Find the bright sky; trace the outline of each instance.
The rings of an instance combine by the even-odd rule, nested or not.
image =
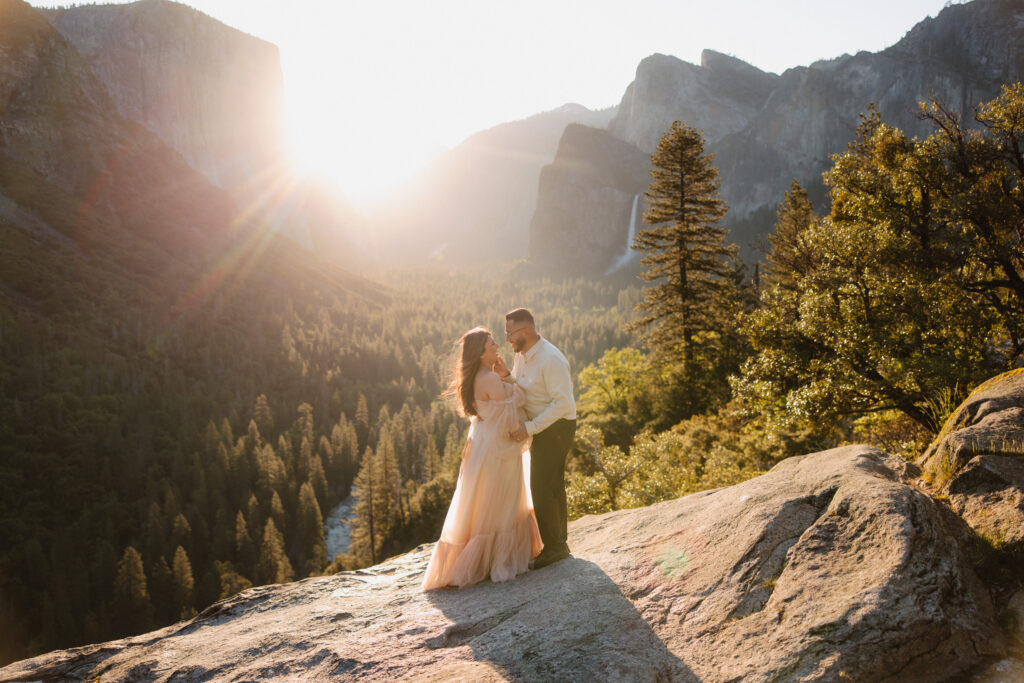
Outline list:
[[[281,52],[288,122],[296,157],[302,167],[331,177],[360,209],[367,210],[441,152],[480,130],[574,102],[596,109],[617,105],[643,57],[659,51],[696,64],[704,47],[733,55],[771,73],[861,50],[878,51],[896,42],[916,23],[939,12],[949,0],[587,0],[256,0],[190,0],[185,3],[238,29],[277,44]],[[70,0],[29,0],[36,6],[68,5]]]

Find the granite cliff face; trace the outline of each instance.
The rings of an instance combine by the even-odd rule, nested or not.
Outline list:
[[[166,0],[143,0],[125,5],[84,5],[63,9],[42,10],[54,26],[90,64],[113,99],[120,115],[143,124],[217,185],[238,194],[254,183],[263,184],[267,173],[281,173],[284,160],[282,113],[283,80],[277,46],[236,30],[190,7]]]
[[[182,155],[188,164],[205,175],[212,183],[228,192],[240,216],[265,222],[326,261],[347,267],[356,267],[364,252],[356,237],[363,222],[338,189],[322,181],[298,178],[286,149],[283,122],[283,79],[277,46],[226,25],[190,7],[167,0],[144,0],[121,5],[84,5],[63,9],[41,10],[56,29],[73,45],[101,81],[121,116],[141,124]]]
[[[711,143],[747,126],[759,112],[779,80],[779,76],[766,73],[736,58],[709,50],[703,50],[699,67],[670,56],[656,54],[644,59],[638,66],[635,79],[628,87],[618,107],[618,114],[608,128],[613,134],[650,154],[655,150],[660,139],[672,122],[680,119],[704,132],[706,140]]]
[[[530,226],[530,261],[550,272],[581,273],[597,268],[603,272],[609,270],[628,250],[627,235],[620,229],[634,219],[638,228],[643,226],[643,193],[647,185],[646,177],[650,163],[649,155],[599,129],[571,124],[566,129],[559,145],[555,161],[541,171],[536,210]]]
[[[825,210],[826,200],[821,174],[831,166],[830,155],[843,151],[852,139],[861,114],[873,101],[885,121],[915,136],[929,133],[926,125],[914,117],[919,102],[935,97],[971,117],[971,107],[996,96],[1001,84],[1024,79],[1024,4],[1019,0],[978,0],[945,8],[936,18],[924,19],[894,46],[878,53],[859,53],[788,70],[780,76],[765,74],[730,57],[705,51],[700,67],[658,54],[642,61],[608,132],[650,154],[675,119],[704,130],[708,149],[720,171],[721,193],[731,209],[725,221],[745,260],[755,260],[773,227],[775,209],[794,178],[804,185],[819,210]],[[538,208],[565,214],[580,210],[573,200],[581,195],[575,187],[586,180],[570,181],[564,176],[551,176],[552,185],[540,191],[559,200]],[[588,210],[609,214],[622,213],[621,200]],[[579,242],[590,238],[586,232],[575,232],[562,240]],[[604,262],[601,258],[589,265],[591,273],[600,271]],[[621,223],[618,228],[624,240],[629,224]],[[546,251],[546,244],[537,244],[531,251]]]
[[[250,589],[210,607],[197,617],[153,633],[39,656],[0,668],[0,681],[78,679],[107,680],[332,680],[342,676],[362,679],[485,680],[833,681],[838,679],[883,681],[1010,680],[1024,670],[1005,654],[1018,641],[1020,618],[1012,606],[1024,600],[1024,593],[1005,594],[979,577],[970,531],[963,521],[925,491],[916,466],[862,445],[788,459],[764,475],[735,486],[642,508],[586,517],[569,525],[574,557],[503,584],[483,583],[467,589],[424,592],[418,586],[432,547],[425,546],[366,570]]]
[[[209,245],[211,240],[229,232],[231,209],[229,198],[144,127],[119,115],[105,88],[75,49],[35,10],[19,0],[0,0],[0,193],[21,207],[41,208],[47,213],[46,222],[85,245],[99,233],[122,229],[141,234],[168,249],[178,252]]]

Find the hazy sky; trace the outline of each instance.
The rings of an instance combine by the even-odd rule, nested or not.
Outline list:
[[[877,51],[896,42],[916,23],[939,12],[948,0],[568,0],[331,0],[191,0],[186,3],[234,27],[277,44],[281,52],[290,133],[299,163],[334,178],[359,207],[366,209],[444,149],[483,129],[573,102],[597,109],[617,104],[642,58],[659,51],[697,64],[704,47],[731,54],[771,73],[860,50]],[[38,7],[68,4],[69,0],[29,0]]]

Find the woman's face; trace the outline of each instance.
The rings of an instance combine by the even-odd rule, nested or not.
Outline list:
[[[499,358],[498,352],[499,346],[491,335],[486,339],[484,350],[481,356],[481,366],[484,368],[490,369],[492,366]]]

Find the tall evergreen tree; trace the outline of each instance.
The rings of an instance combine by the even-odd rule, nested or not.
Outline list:
[[[118,564],[114,594],[114,616],[118,629],[125,633],[138,633],[150,628],[153,615],[153,609],[148,591],[142,558],[133,546],[128,546]]]
[[[367,445],[359,471],[353,484],[353,492],[355,503],[350,539],[351,545],[350,553],[357,557],[369,558],[371,564],[376,564],[378,557],[379,543],[384,534],[384,526],[382,518],[386,513],[386,493],[382,485],[377,459],[373,450]]]
[[[294,572],[285,550],[284,540],[274,523],[273,518],[269,518],[265,524],[258,563],[256,570],[256,579],[258,584],[281,583],[291,581],[294,577]]]
[[[677,418],[708,407],[709,394],[723,393],[725,378],[721,365],[730,354],[722,332],[733,327],[740,301],[736,288],[736,245],[726,244],[726,230],[718,224],[728,209],[719,196],[718,172],[705,151],[703,133],[677,120],[662,138],[652,159],[651,182],[645,194],[649,205],[644,218],[649,227],[638,232],[631,247],[644,252],[640,263],[647,268],[640,276],[650,284],[637,308],[641,314],[630,326],[651,349],[654,366],[673,371],[672,383],[685,389],[670,402],[675,405],[685,404]]]
[[[195,615],[195,611],[193,605],[194,581],[191,563],[184,548],[178,546],[175,552],[172,564],[172,570],[174,586],[174,595],[175,607],[179,619],[185,619]]]
[[[354,423],[356,430],[360,449],[368,445],[369,421],[369,413],[367,400],[364,394],[360,393],[358,399],[357,406],[354,418]]]
[[[240,510],[236,513],[235,524],[235,541],[234,548],[236,561],[241,569],[242,573],[251,575],[251,571],[255,560],[255,548],[253,540],[248,531],[248,527],[245,517]]]
[[[255,405],[253,418],[261,433],[269,435],[273,433],[274,427],[274,423],[273,414],[269,406],[268,400],[264,394],[260,394],[257,398]]]
[[[326,549],[322,514],[312,485],[308,481],[300,487],[297,515],[297,531],[300,553],[299,560],[303,566],[304,574],[308,576],[321,572],[326,563]]]
[[[803,187],[794,179],[785,195],[783,202],[777,208],[774,234],[768,236],[771,248],[767,256],[766,277],[766,285],[776,284],[788,290],[796,290],[798,278],[810,273],[814,268],[818,254],[810,240],[809,229],[816,219],[813,208]]]

